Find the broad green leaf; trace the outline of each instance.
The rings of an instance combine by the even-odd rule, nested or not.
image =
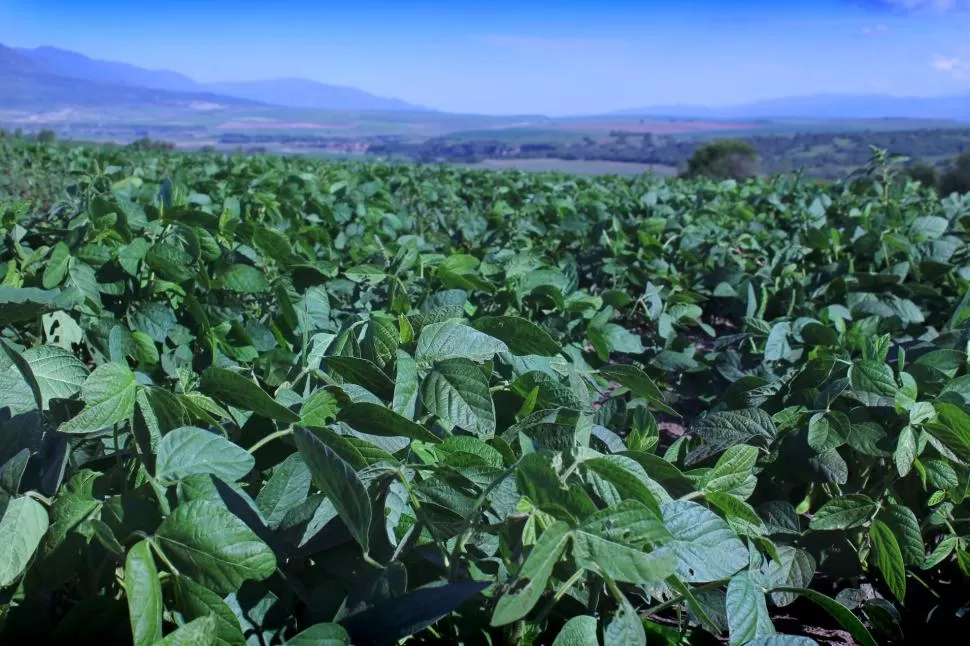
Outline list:
[[[485,440],[494,434],[496,426],[495,409],[486,379],[480,368],[469,361],[462,359],[451,359],[437,363],[423,381],[420,390],[422,402],[429,411],[451,424],[472,432]]]
[[[501,626],[518,620],[526,616],[535,606],[545,589],[554,567],[565,550],[571,537],[569,526],[564,522],[558,521],[543,532],[529,554],[517,576],[514,587],[499,598],[491,619],[491,626]]]
[[[262,487],[256,497],[255,502],[270,529],[276,530],[282,522],[288,512],[302,503],[307,497],[312,480],[311,473],[299,453],[294,453],[288,457],[274,468],[271,476]]]
[[[365,359],[355,357],[330,355],[325,357],[323,361],[328,368],[347,382],[361,386],[383,400],[392,399],[394,387],[393,383],[377,365]]]
[[[893,457],[899,476],[904,477],[911,471],[913,464],[917,456],[917,444],[913,430],[910,426],[906,426],[901,430]]]
[[[963,460],[970,461],[970,416],[953,403],[937,402],[935,406],[939,415],[939,422],[925,424],[924,428],[955,454]]]
[[[55,309],[55,301],[60,294],[57,290],[43,290],[35,288],[17,288],[0,286],[0,326],[32,320],[44,313]]]
[[[553,642],[552,646],[599,646],[598,623],[596,618],[588,615],[580,615],[572,618],[563,626]]]
[[[0,517],[0,544],[3,548],[0,552],[0,588],[4,588],[15,582],[25,570],[48,529],[49,524],[48,513],[40,503],[29,497],[17,497],[10,501]]]
[[[729,642],[732,646],[745,644],[753,639],[774,634],[775,630],[768,612],[764,591],[747,570],[733,576],[728,584],[725,603],[729,628]]]
[[[609,455],[586,460],[582,463],[585,467],[592,470],[613,485],[623,499],[634,499],[646,505],[650,510],[659,515],[660,511],[660,503],[670,502],[670,497],[662,486],[651,479],[643,467],[633,459],[622,455]]]
[[[162,640],[156,643],[160,646],[199,646],[203,644],[214,644],[217,636],[217,619],[213,614],[195,619],[183,625],[168,635]]]
[[[272,575],[276,568],[276,558],[271,549],[263,542],[237,517],[224,506],[208,500],[193,500],[181,504],[164,520],[155,535],[155,540],[168,559],[185,575],[216,592],[222,594],[236,591],[246,580],[262,580]]]
[[[197,270],[194,264],[192,256],[180,246],[169,242],[157,242],[146,253],[145,259],[148,265],[165,279],[178,283],[184,282],[195,276]]]
[[[256,294],[268,291],[270,287],[269,283],[263,273],[255,267],[243,264],[235,264],[230,267],[217,278],[217,285],[230,291],[243,294]]]
[[[779,558],[770,562],[767,571],[767,575],[773,588],[778,586],[803,588],[809,586],[815,573],[816,563],[811,554],[804,550],[789,546],[779,546],[777,550]],[[795,601],[796,595],[789,593],[776,592],[771,594],[773,603],[777,606],[782,607],[789,605]]]
[[[246,639],[243,633],[238,620],[232,610],[218,594],[184,576],[176,576],[174,580],[174,586],[175,606],[185,619],[190,621],[201,617],[214,616],[216,620],[216,634],[212,645],[217,646],[240,646],[246,643]]]
[[[775,587],[770,591],[789,593],[804,597],[818,605],[826,611],[862,646],[879,646],[863,623],[846,607],[834,599],[810,589],[790,587]]]
[[[322,623],[311,626],[294,636],[286,642],[285,646],[351,646],[350,638],[345,629],[338,624],[332,623]]]
[[[195,427],[183,427],[172,430],[162,438],[157,447],[156,468],[156,478],[162,482],[175,481],[194,474],[212,474],[228,482],[233,482],[242,478],[255,467],[255,460],[251,454],[218,434]]]
[[[764,350],[764,357],[765,361],[778,361],[786,358],[791,351],[791,348],[788,342],[788,338],[791,333],[791,328],[789,323],[785,322],[780,322],[773,326],[767,338]]]
[[[338,416],[338,420],[363,433],[387,437],[405,437],[411,439],[434,443],[439,443],[442,439],[422,426],[403,417],[390,409],[378,404],[363,402],[358,402],[342,408]]]
[[[760,408],[749,408],[740,410],[711,413],[696,420],[690,430],[705,443],[700,448],[690,453],[686,461],[689,464],[695,463],[735,445],[745,443],[753,439],[772,441],[778,434],[771,417]]]
[[[918,519],[911,509],[903,505],[889,503],[885,505],[878,515],[878,519],[884,522],[892,531],[897,540],[905,563],[911,566],[918,566],[923,563],[925,556],[923,539]]]
[[[573,557],[577,567],[584,568],[596,573],[602,572],[617,581],[641,585],[647,585],[662,581],[675,572],[677,561],[672,551],[664,548],[649,552],[626,545],[610,536],[603,536],[583,531],[577,531],[574,535],[572,549]]]
[[[614,381],[627,388],[637,395],[644,398],[658,410],[671,415],[680,416],[677,412],[670,408],[664,401],[661,391],[645,372],[636,366],[624,364],[614,364],[604,366],[599,369],[600,375],[607,379]]]
[[[497,353],[510,351],[508,346],[501,341],[471,327],[457,322],[448,321],[424,326],[419,337],[415,355],[417,361],[435,362],[458,358],[481,362],[492,359]]]
[[[849,378],[853,390],[860,393],[869,393],[876,396],[893,397],[898,389],[892,369],[884,363],[870,360],[864,360],[849,367]]]
[[[703,506],[689,501],[675,501],[662,506],[663,520],[673,539],[669,544],[677,559],[677,576],[688,583],[701,583],[714,581],[730,577],[747,565],[749,557],[748,550],[731,529],[728,523]]]
[[[129,550],[126,559],[124,574],[125,590],[133,639],[135,646],[149,646],[161,640],[163,635],[162,627],[164,607],[161,587],[157,569],[148,540],[141,540]]]
[[[300,410],[300,424],[311,427],[324,427],[335,418],[339,409],[339,403],[336,395],[325,387],[313,393],[302,406]]]
[[[604,646],[646,646],[647,642],[643,624],[636,610],[627,598],[614,588],[616,584],[612,584],[614,597],[619,597],[619,608],[610,620],[604,631]]]
[[[312,475],[314,482],[335,506],[339,515],[354,538],[366,552],[369,545],[369,531],[372,519],[372,511],[370,499],[366,488],[352,467],[308,429],[297,428],[294,433],[294,438],[301,455]]]
[[[81,398],[86,406],[78,415],[61,425],[58,430],[63,433],[90,433],[102,430],[127,419],[134,408],[137,387],[135,377],[128,367],[117,363],[107,363],[96,368],[87,378],[81,386]]]
[[[487,335],[505,343],[512,354],[520,356],[532,355],[541,356],[554,356],[562,352],[559,344],[543,329],[534,323],[526,319],[513,316],[489,316],[476,319],[472,324],[474,328]]]
[[[842,530],[849,529],[863,525],[870,520],[877,510],[877,504],[869,497],[861,494],[849,494],[829,501],[816,511],[810,522],[810,528],[814,530]]]
[[[299,421],[299,416],[295,413],[276,401],[254,382],[242,375],[223,368],[210,367],[202,374],[200,388],[205,393],[228,404],[244,410],[251,411],[261,416],[287,423],[294,423]]]
[[[896,598],[902,602],[905,596],[906,588],[906,576],[903,556],[896,538],[891,529],[887,524],[877,519],[870,526],[869,535],[872,545],[872,551],[875,565],[880,571],[885,582]]]
[[[42,279],[42,284],[44,289],[52,289],[60,285],[67,275],[71,258],[70,249],[64,242],[58,242],[53,249],[45,267]]]
[[[746,445],[737,445],[729,448],[723,453],[710,473],[703,487],[706,492],[722,492],[729,493],[741,486],[752,474],[758,455],[758,448]]]
[[[397,349],[396,354],[396,368],[397,372],[395,377],[393,399],[391,407],[393,411],[406,418],[412,420],[416,418],[417,414],[419,382],[417,365],[413,358],[403,350]]]

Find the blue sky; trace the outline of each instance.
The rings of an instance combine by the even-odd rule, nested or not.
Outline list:
[[[668,0],[452,1],[363,0],[338,2],[298,0],[216,2],[173,0],[157,3],[138,3],[116,0],[0,0],[0,43],[15,46],[53,45],[95,57],[178,71],[204,82],[297,77],[350,86],[450,111],[495,114],[581,114],[655,105],[686,104],[724,105],[783,96],[825,93],[880,93],[909,96],[970,93],[970,0]]]

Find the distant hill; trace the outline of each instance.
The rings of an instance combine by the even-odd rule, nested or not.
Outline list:
[[[970,94],[939,97],[898,97],[883,95],[867,95],[829,94],[808,96],[778,98],[728,106],[716,107],[696,105],[679,105],[657,106],[624,110],[612,114],[630,116],[658,116],[680,118],[735,119],[878,119],[885,118],[970,120]]]
[[[217,93],[249,99],[261,102],[299,108],[345,110],[431,111],[429,108],[408,103],[398,99],[381,97],[352,87],[330,85],[304,79],[291,78],[248,82],[206,84],[207,88]]]
[[[43,66],[28,57],[24,56],[16,50],[0,44],[0,73],[7,72],[30,73],[37,73],[45,71]]]
[[[51,47],[40,47],[35,49],[15,49],[17,53],[29,59],[53,74],[106,83],[180,92],[195,92],[206,91],[204,87],[185,75],[165,70],[150,70],[123,63],[93,59],[78,53]]]
[[[51,47],[40,47],[33,49],[18,49],[2,48],[18,61],[18,70],[25,72],[39,72],[109,84],[175,92],[208,93],[254,102],[294,108],[372,111],[428,111],[429,108],[410,104],[401,100],[374,95],[356,88],[331,85],[304,79],[283,79],[228,83],[202,84],[182,74],[166,70],[151,70],[124,63],[94,59],[78,53]],[[0,70],[4,65],[0,59]]]

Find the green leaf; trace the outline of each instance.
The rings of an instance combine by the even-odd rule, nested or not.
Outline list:
[[[255,267],[243,264],[234,264],[218,277],[216,283],[220,287],[240,294],[256,294],[268,291],[270,287],[269,283],[262,272]]]
[[[193,500],[181,504],[163,521],[155,536],[155,540],[166,556],[182,573],[216,592],[223,594],[235,591],[247,580],[264,580],[276,571],[276,559],[271,549],[263,542],[237,517],[221,504],[207,500]]]
[[[350,638],[346,631],[339,624],[329,623],[323,623],[314,625],[304,630],[296,635],[286,642],[285,646],[351,646]]]
[[[746,445],[739,445],[728,448],[722,455],[708,476],[703,488],[707,492],[722,492],[729,493],[741,486],[752,474],[759,453],[757,448]]]
[[[294,439],[302,457],[312,475],[314,482],[331,501],[353,537],[361,546],[366,554],[369,544],[369,531],[372,519],[372,510],[369,496],[366,488],[352,467],[308,429],[297,428],[294,433]]]
[[[365,359],[355,357],[330,355],[324,358],[324,362],[328,368],[346,381],[363,387],[381,399],[385,401],[393,397],[394,384],[376,364]]]
[[[802,596],[818,605],[825,610],[862,646],[879,646],[875,640],[860,620],[846,607],[834,599],[810,589],[790,587],[775,587],[770,591],[790,593]]]
[[[564,625],[555,639],[552,646],[599,646],[598,628],[598,623],[596,618],[586,615],[580,615],[572,618]]]
[[[934,405],[939,415],[939,422],[925,424],[924,428],[957,456],[966,461],[970,461],[970,416],[954,404],[937,401]]]
[[[905,564],[912,566],[918,566],[923,563],[925,556],[924,545],[922,535],[917,517],[911,509],[902,505],[889,503],[884,506],[878,517],[882,521],[891,529],[898,542]]]
[[[197,271],[191,255],[180,246],[166,242],[160,242],[153,245],[147,252],[145,259],[148,265],[165,279],[178,283],[184,282],[194,277]]]
[[[851,366],[848,374],[852,389],[858,393],[868,393],[876,396],[893,397],[898,389],[892,369],[884,363],[870,360],[863,360]]]
[[[311,473],[299,453],[294,453],[289,456],[272,470],[272,475],[260,490],[255,500],[256,504],[270,529],[276,530],[282,522],[288,512],[301,504],[307,497],[312,481]]]
[[[749,558],[748,550],[731,529],[728,523],[703,506],[689,501],[675,501],[662,506],[664,524],[672,536],[672,540],[669,544],[677,559],[677,576],[688,583],[703,583],[729,578],[747,565]]]
[[[788,342],[788,338],[791,333],[791,328],[789,323],[785,322],[780,322],[773,326],[767,338],[764,350],[764,361],[778,361],[786,358],[791,351],[791,348]]]
[[[210,367],[201,375],[200,390],[223,402],[241,409],[253,412],[260,416],[286,423],[294,423],[300,421],[298,415],[276,401],[254,382],[239,374],[223,368]]]
[[[896,448],[893,455],[893,459],[900,477],[905,477],[911,470],[914,462],[917,456],[917,445],[915,435],[911,426],[905,426],[901,431],[897,441]]]
[[[604,631],[604,646],[646,646],[647,642],[644,626],[636,610],[627,598],[619,592],[615,585],[610,583],[615,598],[619,601],[619,608],[607,625]]]
[[[60,426],[58,430],[63,433],[90,433],[102,430],[127,419],[132,412],[135,404],[137,386],[135,376],[127,366],[115,363],[107,363],[96,368],[87,378],[81,387],[81,398],[86,405],[80,413]]]
[[[64,242],[58,242],[53,249],[45,267],[42,280],[43,289],[51,289],[57,287],[64,279],[67,275],[71,258],[70,249]]]
[[[339,407],[338,399],[331,391],[325,388],[321,388],[312,394],[302,406],[300,412],[300,424],[311,427],[323,427],[336,418]]]
[[[419,381],[417,365],[413,358],[403,350],[397,349],[396,354],[396,373],[392,405],[392,410],[407,419],[414,420],[417,415]]]
[[[495,410],[486,378],[479,367],[465,359],[451,359],[437,363],[421,384],[420,392],[423,404],[432,413],[449,423],[474,433],[485,440],[494,434],[496,427]]]
[[[732,577],[728,584],[725,602],[729,631],[729,642],[732,646],[744,644],[753,639],[774,634],[775,630],[768,612],[764,591],[753,579],[749,571],[743,571]]]
[[[155,562],[152,555],[149,540],[141,540],[129,550],[126,559],[124,575],[125,590],[134,645],[139,646],[149,646],[161,640],[163,633],[163,614],[164,610],[161,586]]]
[[[860,494],[850,494],[830,500],[816,511],[810,522],[810,528],[814,530],[842,530],[849,529],[863,525],[874,515],[877,509],[876,503],[870,497]]]
[[[8,503],[0,518],[0,543],[3,547],[0,551],[0,588],[7,587],[19,578],[30,562],[49,526],[48,513],[41,504],[32,498],[26,497],[16,497]]]
[[[198,646],[202,644],[214,644],[217,634],[217,617],[210,615],[192,620],[166,636],[162,641],[156,643],[160,646]]]
[[[768,413],[758,407],[739,410],[710,413],[696,420],[691,428],[692,433],[704,441],[703,445],[689,454],[685,461],[688,464],[693,464],[737,444],[742,444],[754,439],[774,440],[777,431]]]
[[[192,620],[202,617],[213,616],[216,621],[215,639],[211,643],[215,646],[235,646],[245,644],[246,640],[237,618],[232,610],[218,594],[184,576],[176,576],[174,580],[174,586],[175,606],[185,619]]]
[[[338,416],[338,420],[363,433],[386,437],[405,437],[411,439],[434,443],[439,443],[442,439],[422,426],[405,418],[382,405],[364,402],[358,402],[342,408]]]
[[[601,367],[599,371],[600,375],[607,379],[614,381],[627,388],[637,395],[644,398],[657,409],[665,413],[679,417],[678,413],[669,407],[664,401],[662,393],[645,372],[636,366],[625,364],[614,364]]]
[[[534,323],[526,319],[512,316],[489,316],[476,319],[473,323],[473,327],[483,333],[505,343],[512,354],[519,356],[533,355],[540,356],[557,356],[561,351],[561,347],[546,331]]]
[[[166,434],[157,445],[156,470],[156,478],[162,482],[173,482],[194,474],[212,474],[230,483],[240,479],[250,472],[255,465],[255,458],[243,449],[215,433],[194,427],[181,427],[173,430]]]
[[[483,362],[491,359],[498,353],[510,351],[507,345],[503,342],[464,324],[450,321],[428,324],[422,328],[418,341],[415,356],[416,361],[434,362],[460,358],[478,362]]]
[[[0,286],[0,326],[36,319],[40,315],[56,308],[55,301],[60,294],[58,290],[49,291],[33,288],[17,288]]]
[[[905,566],[901,550],[894,534],[887,524],[878,519],[872,522],[869,532],[875,564],[880,571],[887,585],[896,598],[902,602],[905,596],[906,588],[906,579]]]
[[[804,550],[789,546],[779,546],[777,550],[779,559],[770,561],[767,571],[767,575],[773,588],[778,586],[803,588],[809,586],[815,573],[816,563],[811,554]],[[776,592],[771,595],[775,606],[782,607],[789,605],[795,601],[797,595],[781,592]]]
[[[513,588],[498,599],[491,620],[491,626],[501,626],[518,620],[526,616],[535,606],[545,589],[554,567],[563,553],[571,537],[569,526],[565,522],[557,521],[542,533],[526,560],[518,574]]]
[[[572,552],[576,566],[597,573],[602,572],[617,581],[641,585],[652,584],[662,581],[675,572],[677,561],[672,551],[662,548],[652,552],[645,552],[641,549],[626,545],[611,536],[603,536],[583,531],[577,531],[574,535]]]

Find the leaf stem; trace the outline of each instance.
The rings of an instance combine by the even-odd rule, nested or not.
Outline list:
[[[247,451],[252,454],[273,440],[284,437],[293,433],[292,427],[277,431],[262,438],[251,446]]]

